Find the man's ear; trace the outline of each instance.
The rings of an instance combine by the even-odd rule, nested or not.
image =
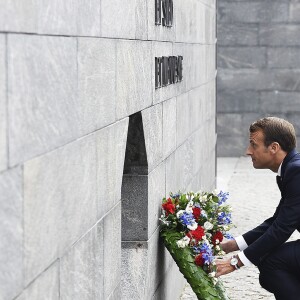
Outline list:
[[[276,154],[281,148],[279,144],[280,143],[274,142],[270,145],[270,147],[271,153]]]

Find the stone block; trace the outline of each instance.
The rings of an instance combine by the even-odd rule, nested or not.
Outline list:
[[[170,276],[166,272],[174,262],[159,238],[159,230],[157,229],[148,241],[142,242],[122,242],[122,257],[121,272],[122,299],[127,300],[139,300],[141,299],[150,300],[162,280],[164,276]]]
[[[297,112],[289,113],[280,114],[276,114],[277,117],[279,117],[283,118],[287,120],[291,123],[292,123],[295,129],[297,137],[298,135],[299,137],[300,129],[300,113],[298,110]],[[299,139],[296,140],[299,141]]]
[[[77,1],[71,0],[62,1],[56,0],[50,1],[42,0],[37,3],[38,11],[37,15],[38,17],[38,33],[43,34],[71,35],[77,35],[77,21],[78,5]]]
[[[163,159],[163,121],[162,119],[163,115],[162,104],[158,104],[142,111],[142,114],[144,130],[145,142],[147,155],[148,165],[148,172],[150,173]]]
[[[36,0],[1,0],[0,3],[1,10],[0,13],[0,31],[5,32],[28,32],[32,33],[37,32],[37,17],[38,9]]]
[[[163,103],[163,156],[164,158],[170,155],[176,148],[176,131],[177,117],[176,98],[173,98],[169,100],[164,102]]]
[[[217,82],[218,92],[225,90],[234,90],[238,91],[247,90],[263,90],[268,89],[273,87],[272,78],[273,75],[268,73],[268,71],[261,71],[257,69],[219,69],[217,77]]]
[[[170,195],[171,191],[173,193],[175,193],[179,191],[179,187],[177,186],[176,177],[174,174],[177,174],[176,169],[176,159],[175,152],[174,152],[165,160],[166,168],[166,196]]]
[[[136,39],[147,40],[147,4],[142,0],[101,0],[101,35],[105,37],[119,38]]]
[[[259,34],[258,25],[256,24],[239,24],[239,27],[235,24],[223,24],[220,26],[218,26],[218,45],[223,46],[221,45],[226,45],[230,46],[234,45],[239,46],[251,46],[258,45],[258,32]]]
[[[22,173],[20,168],[16,168],[0,173],[0,234],[1,238],[0,249],[0,262],[1,266],[0,279],[0,299],[12,299],[19,294],[23,286],[23,272],[22,268],[23,262],[23,210],[22,187]]]
[[[152,236],[152,235],[159,225],[159,219],[161,215],[161,208],[162,200],[166,195],[166,177],[165,162],[163,162],[152,171],[148,176],[148,207],[147,211],[148,221],[148,238]]]
[[[215,8],[211,8],[207,7],[205,9],[205,16],[204,21],[206,22],[201,24],[205,27],[205,44],[215,44],[217,36],[216,35],[216,25],[217,27],[216,20],[216,12]]]
[[[260,108],[262,112],[272,114],[272,113],[276,114],[281,113],[293,113],[300,112],[299,99],[299,93],[295,92],[294,92],[269,91],[271,92],[262,92],[260,96],[261,100],[261,103]]]
[[[217,60],[216,51],[216,45],[214,44],[212,45],[206,45],[205,48],[205,64],[206,68],[205,73],[205,78],[204,82],[207,83],[208,83],[215,80],[217,72],[216,67],[216,58]]]
[[[99,131],[95,136],[96,140],[97,164],[97,184],[96,188],[97,192],[97,211],[98,219],[102,218],[112,207],[118,203],[121,198],[121,189],[125,156],[125,152],[128,127],[128,117],[118,122]]]
[[[189,95],[190,94],[186,93],[177,97],[177,115],[176,120],[177,118],[177,123],[176,134],[177,132],[176,140],[177,146],[181,145],[186,139],[190,134],[191,130],[191,123],[189,118],[190,110]]]
[[[223,23],[263,23],[284,22],[288,22],[289,10],[289,3],[272,2],[272,4],[265,2],[251,2],[247,1],[239,2],[233,2],[223,1],[218,3],[218,22],[222,24]]]
[[[297,79],[300,74],[300,71],[297,69],[266,69],[262,70],[252,69],[220,69],[218,73],[218,92],[225,90],[231,90],[240,91],[244,90],[269,91],[273,90],[290,91],[300,91],[300,84]]]
[[[104,219],[104,282],[104,299],[108,299],[109,295],[116,289],[119,284],[121,280],[121,223],[121,203],[118,203],[110,212]]]
[[[147,243],[148,249],[147,274],[147,278],[146,293],[145,297],[140,299],[152,299],[153,295],[157,289],[161,281],[165,278],[169,276],[167,270],[170,270],[170,267],[175,263],[171,256],[163,245],[162,241],[159,236],[159,227],[153,234]]]
[[[198,129],[201,125],[201,121],[203,120],[206,113],[208,113],[207,106],[208,99],[206,99],[205,94],[205,85],[201,86],[201,87],[193,89],[194,90],[189,91],[189,100],[190,106],[189,104],[190,113],[189,111],[190,118],[191,132],[193,132]]]
[[[78,2],[77,20],[76,19],[77,29],[77,35],[82,36],[100,36],[101,34],[101,27],[100,21],[101,23],[101,18],[100,14],[101,14],[100,8],[101,4],[98,0],[80,0],[76,2]]]
[[[202,45],[195,44],[190,47],[192,47],[191,52],[192,57],[191,60],[190,74],[188,79],[190,82],[190,86],[192,89],[198,87],[202,84],[205,83],[207,75],[207,66],[206,64],[208,63],[207,58],[209,57],[209,53],[210,52],[206,51],[206,46]]]
[[[129,115],[148,107],[152,104],[152,88],[154,84],[151,73],[152,66],[154,63],[154,58],[152,55],[151,42],[137,41],[118,41],[117,46],[117,64],[116,66],[117,82],[116,114],[118,119]]]
[[[218,135],[233,135],[231,136],[241,135],[242,115],[240,114],[227,113],[225,114],[223,113],[218,115],[217,122],[217,129]]]
[[[298,69],[271,69],[268,74],[270,78],[269,88],[264,88],[267,89],[271,90],[292,91],[300,91],[300,83],[298,79],[300,75],[300,70]]]
[[[218,135],[217,144],[217,156],[220,157],[238,157],[244,155],[248,145],[248,137],[240,136],[222,136]]]
[[[73,121],[78,119],[77,74],[77,62],[77,47],[75,38],[28,35],[8,35],[8,85],[9,115],[15,118],[9,120],[9,147],[10,167],[65,144],[82,135],[81,122]]]
[[[91,227],[97,220],[97,176],[97,165],[95,136],[91,135],[45,155],[29,161],[24,164],[24,234],[25,260],[25,279],[27,284],[33,279],[64,252],[67,247],[71,245]],[[31,218],[34,214],[35,218]]]
[[[122,242],[121,259],[121,300],[136,300],[145,299],[147,275],[147,266],[149,258],[148,256],[147,243]]]
[[[165,300],[180,299],[180,294],[181,296],[185,285],[186,285],[186,281],[176,264],[172,264],[172,265],[168,271],[167,276],[163,279],[155,293],[151,299],[152,300],[159,300],[163,299]],[[192,294],[191,297],[193,297]]]
[[[116,288],[111,294],[108,298],[108,300],[117,300],[121,299],[121,296],[122,292],[121,292],[123,287],[121,287],[121,283],[119,283],[119,284]]]
[[[235,69],[246,68],[250,69],[253,68],[257,68],[257,69],[266,67],[266,48],[262,47],[218,47],[218,68],[224,68]]]
[[[192,42],[205,43],[205,32],[204,28],[205,20],[205,12],[206,6],[202,3],[198,1],[190,1],[188,6],[185,1],[181,0],[176,2],[176,6],[174,8],[174,14],[176,17],[176,42],[181,42],[190,43]]]
[[[115,115],[116,107],[115,101],[116,95],[116,76],[115,72],[116,64],[116,46],[113,40],[106,39],[84,38],[78,38],[78,92],[80,108],[78,114],[80,115],[79,119],[85,125],[88,132],[92,132],[98,129],[114,122],[116,117]]]
[[[217,107],[218,113],[230,113],[255,112],[261,110],[260,103],[260,96],[258,91],[235,91],[225,90],[218,93],[217,101]]]
[[[77,242],[61,259],[60,276],[61,277],[60,290],[61,299],[109,299],[109,295],[114,291],[119,284],[120,280],[121,248],[121,226],[120,203],[112,209],[106,217],[100,221]]]
[[[87,299],[105,299],[103,294],[104,288],[104,231],[103,220],[98,223],[79,240],[65,254],[60,260],[60,299],[78,299],[82,300]]]
[[[124,175],[122,185],[122,241],[144,241],[148,239],[148,175]]]
[[[0,35],[0,171],[7,169],[7,113],[7,99],[6,92],[7,94],[6,87],[7,78],[6,71],[6,64],[5,60],[6,54],[6,39],[5,35]]]
[[[292,22],[299,22],[300,20],[300,3],[297,1],[292,1],[289,6],[289,21]]]
[[[63,1],[55,0],[50,2],[44,0],[39,2],[36,4],[37,10],[37,21],[38,33],[43,34],[68,35],[78,36],[100,36],[100,2],[96,0],[81,0],[77,1],[71,0]]]
[[[181,146],[177,148],[176,152],[176,172],[177,170],[176,177],[177,177],[176,181],[180,191],[185,192],[189,190],[189,187],[192,181],[193,175],[194,175],[192,171],[193,169],[194,151],[191,146],[190,140],[186,140]]]
[[[267,55],[268,63],[268,67],[271,68],[283,68],[290,69],[288,68],[295,69],[300,68],[300,63],[298,58],[299,52],[299,48],[297,47],[278,47],[274,48],[268,48]]]
[[[32,283],[24,290],[20,296],[15,299],[17,300],[36,300],[40,299],[51,300],[60,300],[59,287],[59,264],[57,260],[53,265],[52,265],[46,270]]]
[[[241,113],[243,114],[235,113],[223,113],[218,115],[217,124],[217,129],[218,135],[234,136],[238,136],[239,135],[248,137],[249,133],[249,127],[251,123],[252,123],[261,117],[263,117],[264,113],[260,112],[261,113]]]
[[[259,44],[269,46],[300,46],[300,25],[298,24],[272,24],[267,24],[265,25],[261,25],[259,31]]]

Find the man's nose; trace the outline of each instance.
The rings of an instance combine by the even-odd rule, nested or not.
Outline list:
[[[252,151],[251,153],[250,148],[249,146],[246,150],[245,154],[248,155],[252,155]]]

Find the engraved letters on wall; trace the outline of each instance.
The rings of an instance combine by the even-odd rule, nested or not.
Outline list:
[[[164,57],[156,57],[155,60],[155,89],[159,88],[182,81],[183,77],[182,72],[183,68],[182,64],[183,58],[182,56],[171,56],[167,57],[163,56]]]
[[[155,2],[155,23],[156,25],[160,25],[168,27],[172,27],[173,23],[173,0],[154,0]]]

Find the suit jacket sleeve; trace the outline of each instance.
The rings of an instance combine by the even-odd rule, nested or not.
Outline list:
[[[299,226],[300,224],[300,165],[290,164],[286,170],[283,185],[283,198],[278,206],[274,215],[272,218],[268,219],[262,224],[253,230],[243,235],[248,245],[248,248],[244,250],[244,254],[253,264],[258,265],[261,259],[272,250],[284,243]]]

